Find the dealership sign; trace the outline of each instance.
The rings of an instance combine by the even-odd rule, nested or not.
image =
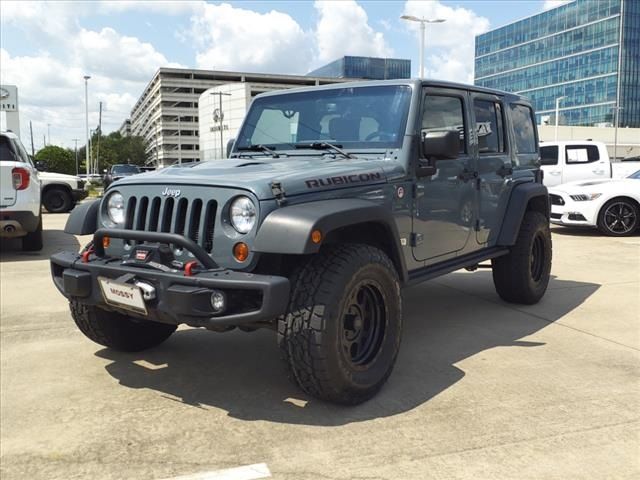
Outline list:
[[[0,85],[0,111],[15,112],[18,110],[17,92],[17,87],[12,85]]]

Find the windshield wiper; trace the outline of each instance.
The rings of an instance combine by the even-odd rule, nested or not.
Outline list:
[[[350,159],[357,158],[357,157],[341,149],[342,145],[335,145],[330,143],[324,142],[312,142],[310,143],[298,143],[294,144],[296,149],[303,149],[326,150],[330,150]]]
[[[261,144],[257,144],[257,145],[246,146],[237,148],[238,151],[253,151],[258,152],[260,151],[265,152],[269,154],[274,158],[279,158],[279,155],[272,149],[266,146]]]

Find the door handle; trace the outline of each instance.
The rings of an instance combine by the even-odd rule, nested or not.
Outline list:
[[[505,177],[513,174],[513,168],[511,164],[504,164],[496,171],[497,175],[498,175],[504,178]]]
[[[548,171],[549,174],[554,175],[556,176],[561,174],[561,171]]]
[[[592,170],[593,173],[599,175],[601,175],[605,173],[604,170]]]

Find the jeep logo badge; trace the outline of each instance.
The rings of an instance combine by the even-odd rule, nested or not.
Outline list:
[[[166,187],[162,193],[161,193],[163,196],[167,196],[176,198],[180,196],[181,192],[179,189],[171,189],[167,187]]]

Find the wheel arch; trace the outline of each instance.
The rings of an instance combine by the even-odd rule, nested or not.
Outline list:
[[[79,204],[79,205],[72,210],[68,218],[64,229],[65,233],[77,235],[85,235],[92,234],[97,230],[98,222],[98,212],[100,203],[100,199]]]
[[[527,211],[536,211],[543,214],[548,221],[550,217],[550,206],[548,192],[547,188],[543,184],[532,182],[517,184],[514,186],[509,199],[508,206],[497,240],[497,245],[511,246],[515,244],[522,221]]]
[[[70,196],[72,191],[72,190],[70,186],[68,184],[64,183],[48,183],[42,187],[42,195],[45,195],[49,190],[54,189],[62,189],[66,191]]]
[[[356,199],[336,199],[313,202],[281,208],[270,213],[261,224],[255,239],[254,251],[268,254],[297,255],[308,255],[318,253],[323,245],[339,243],[361,243],[377,247],[384,251],[392,261],[403,283],[408,277],[396,226],[390,211],[383,206],[366,200]],[[314,243],[311,239],[311,233],[318,229],[323,237],[321,243]]]

